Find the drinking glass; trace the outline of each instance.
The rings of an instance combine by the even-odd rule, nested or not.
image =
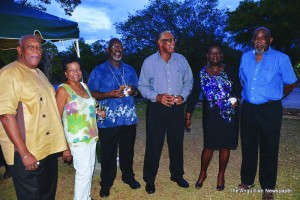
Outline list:
[[[105,117],[102,117],[100,113],[101,112],[103,111],[106,112],[107,108],[105,104],[103,103],[102,103],[99,105],[98,101],[96,104],[97,121],[103,122],[105,119]]]

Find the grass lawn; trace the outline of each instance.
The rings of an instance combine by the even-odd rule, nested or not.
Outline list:
[[[142,101],[137,107],[139,119],[135,149],[134,168],[136,178],[141,184],[143,188],[136,190],[131,190],[128,185],[124,184],[121,180],[121,175],[120,170],[118,170],[116,179],[111,189],[111,194],[108,199],[160,199],[164,200],[185,199],[234,199],[261,199],[260,187],[257,177],[255,183],[255,188],[248,193],[239,193],[236,186],[240,183],[240,174],[241,157],[240,144],[237,150],[231,151],[231,155],[225,176],[225,190],[221,192],[216,191],[218,167],[218,152],[215,152],[214,156],[208,169],[208,176],[200,190],[195,190],[194,185],[199,175],[200,167],[200,156],[203,145],[201,119],[201,109],[196,110],[192,120],[192,129],[190,133],[186,133],[184,144],[185,178],[191,184],[188,189],[179,188],[175,182],[170,181],[169,162],[167,145],[165,144],[161,158],[159,171],[156,180],[156,192],[149,196],[144,189],[145,184],[142,178],[143,163],[145,147],[145,105]],[[300,120],[296,119],[284,118],[283,122],[280,147],[279,163],[277,183],[277,193],[274,195],[275,199],[300,199]],[[56,200],[69,200],[73,199],[74,172],[73,166],[64,164],[59,158],[59,179]],[[0,180],[0,200],[15,200],[16,198],[12,180]],[[92,199],[99,199],[100,181],[99,174],[95,174],[92,185]],[[2,167],[0,170],[1,174],[5,169]]]

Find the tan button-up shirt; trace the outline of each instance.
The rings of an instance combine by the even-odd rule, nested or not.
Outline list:
[[[57,107],[54,88],[49,82],[45,75],[38,69],[31,69],[16,61],[11,63],[0,70],[0,115],[9,114],[15,115],[23,138],[30,153],[34,155],[38,161],[54,153],[64,151],[67,147],[60,116]],[[5,132],[1,124],[0,131],[0,142],[7,164],[12,165],[14,162],[14,155],[15,149]]]

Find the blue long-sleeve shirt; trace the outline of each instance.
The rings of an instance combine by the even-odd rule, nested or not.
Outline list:
[[[185,57],[177,53],[172,53],[169,61],[165,62],[160,56],[159,52],[157,52],[145,59],[142,67],[138,84],[138,88],[142,95],[144,97],[152,101],[152,102],[156,102],[156,95],[161,94],[180,95],[186,100],[191,91],[193,84],[193,77],[191,69]]]
[[[243,86],[242,96],[245,100],[253,104],[262,104],[267,102],[271,100],[279,100],[283,97],[284,93],[283,94],[284,85],[289,84],[295,83],[297,79],[292,67],[289,57],[285,54],[275,50],[274,51],[270,46],[267,52],[263,53],[261,61],[259,62],[256,61],[255,51],[250,51],[244,54],[241,59],[240,69],[239,74],[242,86]]]

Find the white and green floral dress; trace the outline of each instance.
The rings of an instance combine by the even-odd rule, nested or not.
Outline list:
[[[65,103],[62,119],[64,126],[64,130],[67,141],[70,147],[78,143],[87,143],[87,144],[98,141],[98,132],[96,120],[96,113],[95,109],[96,101],[94,100],[85,84],[82,85],[88,94],[90,98],[84,98],[75,93],[68,85],[63,83],[58,87],[62,87],[66,89],[70,95],[71,99],[66,105]]]

